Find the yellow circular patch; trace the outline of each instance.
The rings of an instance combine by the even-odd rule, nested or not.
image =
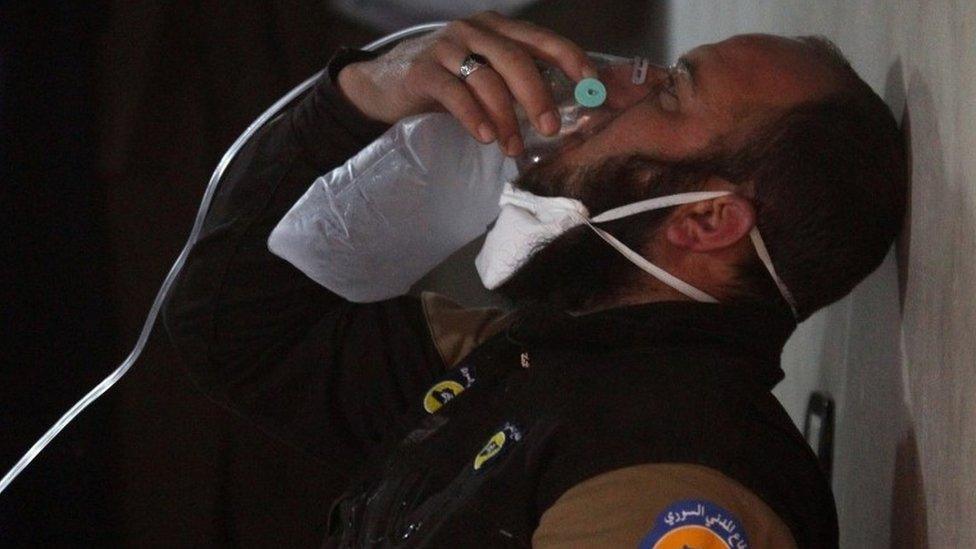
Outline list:
[[[474,469],[478,470],[488,461],[501,451],[507,439],[505,431],[502,430],[493,435],[489,441],[477,455],[474,461]]]
[[[729,549],[730,546],[717,534],[704,526],[690,525],[677,528],[665,534],[653,547],[653,549]]]
[[[450,380],[445,380],[434,385],[426,394],[423,401],[424,409],[429,413],[434,413],[446,403],[464,391],[465,387],[456,381]]]

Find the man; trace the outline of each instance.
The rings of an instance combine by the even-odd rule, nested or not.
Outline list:
[[[750,35],[696,48],[669,69],[652,69],[647,93],[626,97],[623,114],[589,140],[525,174],[516,185],[539,195],[576,197],[594,214],[631,202],[692,190],[721,190],[731,194],[601,224],[602,228],[669,273],[718,299],[719,304],[694,302],[634,266],[583,225],[546,244],[500,289],[521,306],[514,312],[462,309],[439,295],[405,296],[370,304],[352,304],[312,282],[265,248],[270,230],[315,178],[343,162],[403,116],[438,109],[452,112],[477,140],[497,143],[511,156],[522,150],[512,103],[521,103],[540,132],[552,134],[559,124],[531,58],[544,59],[577,80],[593,72],[579,46],[537,27],[487,12],[404,44],[379,57],[349,50],[335,57],[317,88],[259,132],[231,164],[165,315],[168,330],[199,386],[267,431],[316,455],[342,493],[330,513],[327,546],[538,547],[833,547],[837,545],[836,517],[829,486],[814,457],[770,391],[782,377],[778,356],[797,322],[846,294],[881,262],[900,225],[904,200],[902,148],[892,114],[825,41]],[[456,70],[472,52],[491,63],[460,80]],[[775,269],[765,267],[749,235],[758,227]]]

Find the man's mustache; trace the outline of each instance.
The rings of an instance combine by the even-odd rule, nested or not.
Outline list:
[[[675,164],[646,155],[621,155],[610,157],[595,163],[583,166],[563,166],[558,156],[548,158],[524,172],[512,183],[515,187],[539,196],[550,197],[564,197],[578,200],[584,204],[592,215],[627,204],[673,192],[673,176]]]

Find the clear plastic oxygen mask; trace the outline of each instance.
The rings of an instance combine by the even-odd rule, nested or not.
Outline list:
[[[565,149],[586,139],[604,127],[612,120],[636,97],[643,97],[647,91],[646,79],[649,65],[647,59],[639,57],[629,58],[590,52],[589,56],[598,72],[597,78],[585,78],[575,83],[558,68],[540,63],[538,67],[545,83],[550,89],[560,120],[560,130],[552,136],[545,136],[537,132],[520,106],[515,107],[524,144],[524,152],[514,159],[520,172]]]

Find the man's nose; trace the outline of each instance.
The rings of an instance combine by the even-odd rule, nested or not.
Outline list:
[[[649,63],[643,82],[634,84],[634,67],[630,65],[620,66],[610,75],[600,75],[601,79],[604,79],[608,89],[607,103],[612,109],[624,110],[639,102],[655,89],[668,75],[667,68]]]
[[[645,83],[653,87],[668,78],[669,72],[670,72],[668,67],[649,63],[647,77]]]

